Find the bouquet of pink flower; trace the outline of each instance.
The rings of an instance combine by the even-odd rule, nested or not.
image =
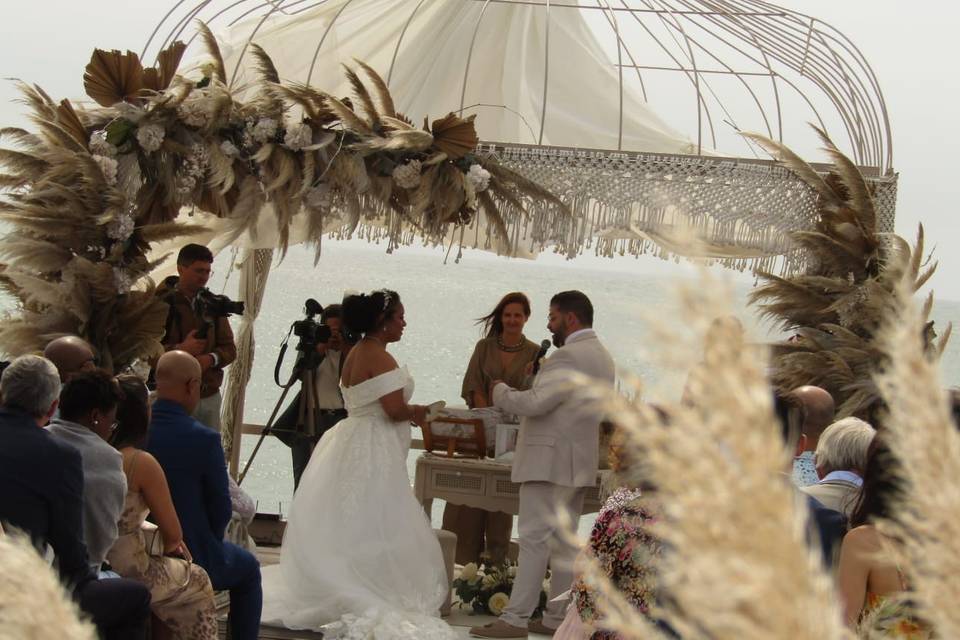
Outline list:
[[[482,560],[479,566],[475,563],[469,563],[462,568],[458,576],[453,582],[453,587],[458,598],[457,604],[461,606],[470,605],[475,614],[500,615],[508,603],[518,568],[508,561],[498,565]],[[544,581],[535,615],[539,615],[546,605],[549,588],[549,574]]]

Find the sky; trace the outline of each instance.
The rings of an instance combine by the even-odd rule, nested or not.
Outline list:
[[[953,173],[957,163],[953,145],[960,141],[960,127],[956,113],[960,90],[960,76],[953,65],[960,55],[956,27],[960,14],[960,4],[927,0],[922,4],[891,0],[784,0],[779,4],[825,20],[847,35],[863,53],[877,75],[888,106],[893,133],[894,167],[900,176],[896,231],[912,242],[919,222],[923,223],[940,268],[931,285],[938,297],[960,300],[960,221],[955,213],[960,193],[960,176]],[[140,50],[164,13],[176,3],[172,0],[57,0],[15,4],[10,0],[0,0],[9,9],[0,28],[0,78],[18,78],[41,86],[55,98],[82,98],[82,73],[93,47]],[[14,102],[18,95],[12,82],[0,80],[0,126],[25,126],[24,106]],[[662,271],[666,266],[653,259],[635,263],[639,271]],[[820,162],[824,157],[807,157]]]

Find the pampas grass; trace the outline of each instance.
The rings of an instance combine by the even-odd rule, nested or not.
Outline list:
[[[784,448],[772,407],[773,394],[766,373],[766,351],[747,342],[738,323],[711,320],[729,315],[729,293],[718,283],[705,275],[692,286],[679,286],[679,313],[666,322],[662,318],[654,323],[651,344],[659,345],[655,356],[661,366],[692,369],[684,404],[654,399],[668,417],[667,422],[649,405],[619,396],[611,398],[609,416],[625,431],[641,465],[631,471],[659,487],[655,495],[665,515],[651,530],[663,543],[663,553],[657,564],[659,600],[650,613],[668,623],[684,638],[790,639],[830,640],[853,637],[844,625],[831,578],[824,572],[818,545],[812,548],[806,543],[807,507],[789,481],[790,454]],[[601,591],[598,600],[605,616],[603,625],[629,638],[656,638],[662,635],[619,597],[594,568],[586,570],[587,580]]]
[[[900,543],[895,549],[911,590],[910,596],[920,617],[932,625],[937,638],[960,638],[960,511],[960,434],[952,421],[948,397],[942,386],[936,361],[930,354],[924,341],[925,315],[912,301],[913,287],[912,270],[907,269],[907,274],[896,289],[893,302],[880,338],[888,357],[888,365],[877,377],[877,384],[888,406],[883,433],[896,460],[904,492],[891,520],[880,523],[881,532]]]
[[[81,618],[81,613],[64,589],[51,567],[37,553],[24,535],[4,535],[0,530],[0,574],[3,578],[0,582],[0,640],[58,640],[66,637],[72,640],[95,640],[97,636],[95,626]]]

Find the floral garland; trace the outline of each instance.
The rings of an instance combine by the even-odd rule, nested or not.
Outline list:
[[[20,302],[19,314],[0,327],[0,348],[12,355],[39,349],[53,336],[70,332],[86,338],[98,349],[107,365],[117,369],[158,355],[166,314],[146,277],[155,265],[146,259],[152,244],[202,231],[202,227],[178,222],[182,211],[202,210],[228,221],[229,240],[255,233],[261,212],[272,205],[283,253],[288,247],[290,227],[296,216],[306,216],[308,240],[319,255],[321,235],[334,231],[350,234],[363,223],[387,230],[393,247],[413,233],[435,242],[445,237],[451,226],[471,224],[480,211],[505,242],[507,222],[525,216],[525,202],[551,202],[564,216],[567,210],[552,194],[474,151],[479,141],[472,119],[451,114],[417,128],[395,108],[387,86],[371,67],[357,61],[368,82],[345,67],[354,95],[341,100],[307,85],[283,84],[266,52],[252,45],[260,79],[255,97],[240,102],[231,93],[219,47],[207,27],[199,26],[211,60],[194,79],[176,75],[186,45],[178,42],[159,54],[157,68],[144,68],[134,53],[96,50],[83,76],[86,93],[102,107],[80,112],[67,101],[56,103],[38,88],[22,86],[41,133],[3,129],[22,150],[0,149],[1,187],[8,189],[0,214],[12,229],[0,243],[0,285]]]
[[[459,600],[458,604],[472,607],[474,613],[480,615],[500,615],[509,602],[517,571],[517,566],[510,563],[494,564],[484,560],[479,566],[475,563],[469,563],[463,566],[459,575],[453,582],[453,588]],[[538,617],[546,607],[549,588],[549,572],[543,583],[538,605],[532,616]]]

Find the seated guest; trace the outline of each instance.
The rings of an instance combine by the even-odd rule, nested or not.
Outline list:
[[[847,520],[843,513],[825,506],[812,496],[804,495],[809,513],[807,537],[809,542],[819,546],[825,567],[831,568],[836,566],[835,560],[843,537],[846,531]],[[774,403],[775,412],[787,450],[793,453],[794,461],[806,448],[805,443],[806,437],[799,428],[800,420],[790,419],[790,415],[795,413],[796,409],[790,406],[791,400],[777,397]],[[815,390],[826,392],[816,387],[806,387]],[[789,469],[795,471],[796,467],[792,466]],[[832,399],[830,403],[832,413]]]
[[[145,586],[134,581],[122,579],[99,580],[90,565],[83,539],[83,470],[80,452],[41,429],[57,409],[60,381],[56,367],[46,358],[29,355],[18,358],[4,371],[0,384],[0,393],[3,399],[0,411],[0,484],[4,489],[0,494],[0,520],[7,531],[18,529],[30,536],[41,553],[48,544],[54,552],[61,580],[77,599],[81,610],[90,615],[102,636],[107,639],[145,638],[151,596]]]
[[[94,571],[98,572],[118,534],[117,524],[124,507],[124,499],[127,489],[121,456],[108,442],[116,422],[117,404],[121,396],[120,388],[112,376],[101,369],[74,373],[63,387],[60,395],[59,416],[52,419],[47,429],[54,438],[75,448],[81,455],[84,476],[83,533],[90,564]]]
[[[618,429],[614,433],[610,447],[610,465],[620,485],[606,501],[595,522],[587,546],[576,563],[578,570],[571,589],[572,602],[564,620],[553,636],[558,640],[619,640],[621,635],[604,628],[604,598],[597,591],[598,585],[586,570],[586,562],[593,562],[610,585],[641,613],[647,614],[656,596],[657,579],[654,565],[661,552],[660,541],[648,530],[660,517],[661,510],[652,484],[639,478],[639,470],[629,454],[623,432]]]
[[[233,640],[254,640],[258,634],[262,602],[260,568],[255,555],[223,540],[232,513],[228,477],[219,433],[206,427],[191,416],[200,399],[201,369],[196,359],[184,351],[169,351],[159,359],[156,370],[157,396],[153,409],[147,449],[158,461],[167,479],[174,506],[182,527],[184,540],[195,561],[207,571],[215,590],[230,590],[230,629]]]
[[[165,476],[157,460],[142,448],[147,438],[150,410],[147,387],[134,375],[123,375],[118,380],[123,396],[117,410],[117,428],[111,440],[122,456],[127,485],[124,510],[119,522],[119,536],[107,556],[112,568],[124,577],[138,580],[149,587],[152,598],[152,610],[155,616],[152,636],[155,640],[172,636],[197,640],[216,640],[218,632],[214,594],[209,577],[202,567],[191,562],[191,556],[184,542],[180,523],[174,508]],[[152,515],[162,541],[158,549],[163,555],[148,553],[142,526],[148,513]]]
[[[876,431],[867,423],[857,418],[849,417],[835,422],[826,429],[820,437],[817,445],[815,457],[817,471],[820,481],[816,484],[805,487],[801,490],[816,499],[829,508],[843,513],[848,519],[852,514],[852,510],[862,484],[862,476],[867,460],[867,452]]]
[[[92,347],[84,340],[76,336],[63,336],[48,343],[42,355],[52,362],[56,367],[60,376],[61,382],[65,382],[76,373],[96,370],[96,359]]]
[[[834,421],[834,402],[832,396],[822,388],[808,385],[799,387],[790,392],[788,398],[799,411],[800,430],[802,434],[802,448],[796,456],[793,465],[793,479],[797,487],[811,486],[819,481],[814,460],[814,456],[820,436],[824,429]]]
[[[492,406],[488,394],[491,383],[495,380],[501,380],[514,389],[525,390],[530,388],[529,376],[531,367],[540,347],[524,336],[523,329],[531,313],[530,302],[524,293],[514,292],[506,294],[491,312],[477,321],[483,325],[484,338],[477,342],[462,383],[462,396],[469,408],[480,408]],[[499,563],[505,559],[508,550],[513,523],[512,515],[500,512],[489,512],[476,508],[448,503],[444,511],[442,528],[457,534],[456,562],[463,564],[479,561],[484,550],[492,562]]]
[[[909,631],[912,635],[904,633],[903,637],[918,638],[926,637],[924,627],[914,619],[906,602],[898,598],[910,589],[891,552],[890,545],[896,543],[880,532],[875,525],[876,521],[892,516],[892,507],[900,489],[896,473],[896,464],[884,441],[875,435],[869,448],[861,492],[850,520],[850,530],[843,539],[838,570],[838,585],[846,623],[851,627],[856,627],[860,621],[868,619],[871,627],[869,637],[902,637],[898,635],[888,635],[892,630]]]

